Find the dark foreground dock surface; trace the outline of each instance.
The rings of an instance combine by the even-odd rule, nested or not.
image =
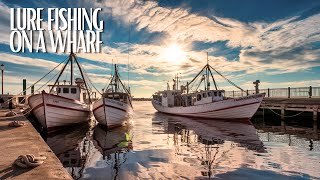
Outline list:
[[[0,162],[0,179],[65,179],[72,179],[68,172],[64,169],[58,158],[56,156],[51,150],[31,124],[21,113],[16,116],[12,117],[4,117],[8,110],[0,110],[0,151],[1,155]],[[43,155],[47,157],[43,164],[37,167],[33,168],[23,169],[12,164],[19,155],[24,155],[26,154],[33,154],[36,156]],[[9,127],[8,123],[15,120],[23,121],[25,125],[21,127]]]

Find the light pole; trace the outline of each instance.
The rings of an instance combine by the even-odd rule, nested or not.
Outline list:
[[[3,91],[4,87],[3,86],[4,72],[4,66],[5,65],[1,64],[1,68],[2,78],[2,94],[3,96]]]

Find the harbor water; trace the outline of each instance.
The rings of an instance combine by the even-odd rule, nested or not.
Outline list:
[[[289,126],[284,131],[283,126],[265,123],[261,123],[261,119],[254,119],[250,122],[236,121],[238,122],[215,120],[210,120],[173,116],[156,112],[149,101],[134,102],[134,114],[127,126],[106,131],[103,127],[97,126],[94,121],[87,125],[80,125],[50,134],[44,138],[48,144],[74,179],[320,179],[320,150],[319,135],[313,128]]]

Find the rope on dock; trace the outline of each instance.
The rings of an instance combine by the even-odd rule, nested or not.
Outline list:
[[[19,167],[24,168],[28,168],[32,167],[30,168],[36,167],[44,163],[43,159],[44,160],[47,158],[44,156],[36,157],[32,154],[28,154],[26,155],[20,155],[14,162],[14,164],[18,166]]]
[[[10,122],[8,125],[8,126],[13,127],[20,127],[24,125],[25,125],[25,123],[20,121],[12,121],[14,122]]]
[[[16,115],[16,113],[12,111],[9,112],[4,115],[7,117],[11,117]]]

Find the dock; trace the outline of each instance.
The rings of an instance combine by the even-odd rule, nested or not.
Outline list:
[[[72,179],[59,160],[39,134],[32,125],[26,118],[23,114],[15,110],[18,114],[12,117],[4,117],[8,110],[3,108],[0,112],[0,151],[1,155],[0,162],[0,179],[66,179]],[[37,167],[24,169],[17,166],[13,164],[19,155],[25,155],[28,154],[32,154],[36,156],[44,155],[47,159],[44,160],[44,163]],[[25,123],[25,125],[18,127],[9,127],[8,124],[13,121],[21,121]]]
[[[225,94],[228,97],[235,98],[243,96],[246,94],[250,94],[265,93],[265,97],[259,109],[262,110],[270,110],[281,117],[282,121],[287,117],[292,117],[286,115],[286,111],[293,111],[297,112],[296,116],[297,115],[304,112],[308,112],[312,113],[312,117],[315,122],[319,119],[320,105],[320,87],[311,87],[313,86],[305,87],[299,87],[277,88],[259,89],[257,85],[261,82],[258,80],[252,83],[256,85],[256,90],[246,90],[246,92],[240,91],[226,91]]]
[[[281,115],[281,119],[284,119],[286,116],[286,111],[307,112],[313,113],[312,114],[313,120],[317,122],[319,111],[320,113],[320,98],[265,98],[262,103],[260,107],[260,109],[280,110]]]

